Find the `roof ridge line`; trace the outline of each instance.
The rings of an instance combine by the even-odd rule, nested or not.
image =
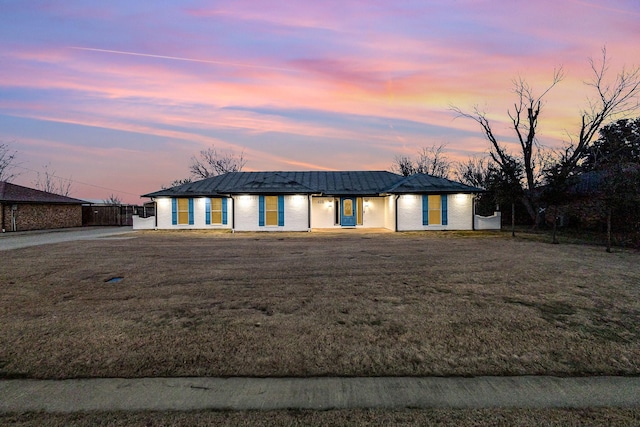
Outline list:
[[[391,192],[393,191],[405,183],[410,180],[410,178],[416,175],[417,174],[413,174],[411,175],[403,176],[400,180],[388,189],[382,192],[385,193]]]

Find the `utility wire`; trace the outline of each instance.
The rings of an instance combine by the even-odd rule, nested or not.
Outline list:
[[[53,177],[73,183],[81,185],[84,185],[97,188],[111,191],[120,194],[124,194],[133,196],[140,197],[140,195],[107,187],[97,185],[83,182],[75,180],[71,178],[67,178],[55,175],[55,171],[51,173],[49,173],[51,177]],[[22,166],[16,165],[12,165],[13,168],[18,168],[22,169],[39,174],[43,172],[35,170]]]

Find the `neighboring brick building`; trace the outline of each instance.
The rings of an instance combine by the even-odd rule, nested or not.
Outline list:
[[[0,224],[2,232],[77,227],[82,226],[82,205],[83,201],[6,182],[0,182]]]

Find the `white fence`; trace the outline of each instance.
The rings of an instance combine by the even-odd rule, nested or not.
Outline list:
[[[155,227],[155,216],[151,216],[146,218],[143,218],[137,215],[135,215],[131,218],[133,218],[133,229],[135,230],[154,229]]]
[[[501,230],[501,212],[494,212],[494,214],[490,216],[486,216],[474,215],[474,226],[475,230]]]

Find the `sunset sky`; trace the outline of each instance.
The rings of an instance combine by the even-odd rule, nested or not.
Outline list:
[[[514,143],[505,112],[514,102],[512,79],[523,77],[540,93],[552,80],[554,68],[562,66],[567,77],[547,96],[539,127],[540,143],[560,147],[578,129],[580,110],[588,105],[589,56],[599,61],[604,45],[611,60],[611,78],[622,67],[640,66],[640,2],[633,0],[490,1],[486,0],[394,1],[364,0],[275,2],[251,0],[229,1],[35,1],[0,0],[0,139],[17,151],[21,175],[13,182],[31,187],[45,164],[60,177],[72,179],[71,197],[102,199],[114,194],[129,203],[140,203],[139,195],[159,189],[175,179],[188,177],[190,157],[213,145],[220,150],[244,151],[248,170],[388,170],[396,155],[412,155],[424,146],[447,144],[447,155],[454,160],[485,152],[488,147],[475,122],[455,117],[451,105],[470,111],[475,104],[487,111],[502,142]]]

